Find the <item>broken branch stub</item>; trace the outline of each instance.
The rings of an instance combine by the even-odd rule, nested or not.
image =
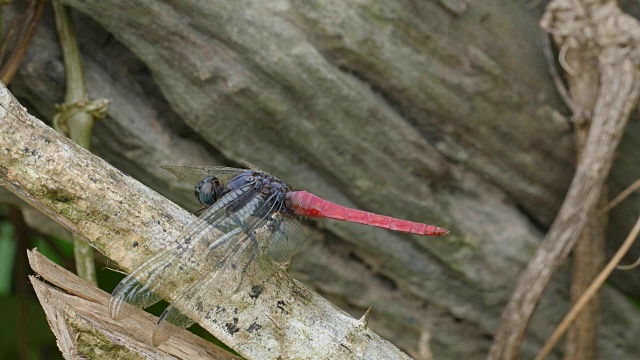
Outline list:
[[[58,345],[64,357],[70,359],[94,356],[99,353],[102,358],[138,358],[173,359],[177,358],[190,359],[237,359],[238,357],[186,331],[182,331],[160,348],[154,348],[150,343],[151,331],[157,320],[155,316],[141,311],[122,321],[115,321],[108,316],[106,310],[110,295],[47,259],[36,250],[28,251],[29,262],[32,268],[41,278],[30,276],[30,280],[46,314],[49,323],[57,339]],[[42,279],[61,288],[59,289],[46,283]]]

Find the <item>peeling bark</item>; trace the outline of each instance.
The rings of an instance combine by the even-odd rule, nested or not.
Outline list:
[[[120,359],[176,359],[240,359],[228,352],[186,331],[182,331],[157,349],[150,344],[151,330],[157,321],[156,317],[143,312],[139,312],[128,318],[121,321],[115,321],[108,316],[109,295],[80,278],[55,264],[35,250],[28,251],[30,266],[40,277],[30,276],[29,278],[44,309],[50,325],[56,336],[59,348],[66,359],[89,358]],[[43,279],[59,288],[46,284]]]

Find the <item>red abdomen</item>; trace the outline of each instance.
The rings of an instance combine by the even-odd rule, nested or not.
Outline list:
[[[450,232],[442,228],[430,225],[403,220],[345,207],[332,203],[305,191],[292,191],[287,194],[288,198],[288,205],[291,211],[296,215],[315,218],[326,218],[359,223],[388,229],[403,232],[429,236],[439,236],[446,235]]]

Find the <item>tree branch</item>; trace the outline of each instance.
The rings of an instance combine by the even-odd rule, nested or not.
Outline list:
[[[54,118],[54,128],[68,137],[85,149],[90,149],[92,131],[95,120],[104,116],[107,102],[103,100],[104,107],[102,112],[97,112],[102,116],[95,116],[92,112],[84,110],[89,102],[87,92],[81,54],[78,46],[75,29],[69,8],[63,5],[57,0],[52,0],[58,33],[64,61],[66,86],[65,103],[57,106],[58,111]],[[97,285],[94,255],[91,247],[78,236],[74,234],[74,256],[76,263],[76,270],[79,276]]]
[[[46,2],[45,0],[31,0],[28,8],[25,12],[24,16],[16,20],[10,25],[10,29],[5,36],[0,47],[0,61],[2,61],[2,67],[0,70],[0,81],[5,84],[10,83],[21,63],[26,53],[37,26],[44,10]],[[8,59],[3,62],[5,55],[10,43],[12,43],[12,47]],[[12,39],[15,34],[16,39]]]
[[[560,0],[550,4],[541,24],[547,31],[572,38],[572,42],[585,47],[584,51],[596,51],[600,85],[594,110],[592,124],[573,180],[564,202],[551,228],[521,277],[513,295],[504,312],[489,355],[489,359],[514,359],[518,356],[526,328],[545,289],[554,274],[573,247],[595,209],[613,161],[615,150],[621,138],[631,110],[636,105],[640,83],[640,73],[638,67],[638,46],[640,42],[640,26],[636,20],[624,14],[615,6],[615,2],[596,2],[584,8],[576,8],[573,3]],[[567,22],[572,20],[571,27],[558,30],[554,26],[557,19]],[[585,27],[592,27],[587,32]]]
[[[573,321],[577,321],[579,315],[596,294],[627,252],[637,237],[640,230],[640,217],[638,217],[635,225],[623,243],[604,269],[598,274],[592,283],[588,286],[584,292],[575,302],[575,304],[556,329],[540,352],[536,357],[536,360],[540,360],[545,359],[569,327]],[[595,355],[587,354],[587,356],[595,358]]]
[[[107,309],[109,300],[108,294],[56,264],[35,250],[27,252],[32,269],[43,278],[61,289],[47,284],[32,275],[29,278],[44,309],[51,327],[55,334],[61,351],[66,359],[89,357],[94,354],[100,354],[102,358],[135,358],[142,357],[158,359],[165,358],[202,359],[237,359],[232,354],[186,331],[181,332],[158,348],[151,346],[148,341],[151,336],[151,330],[157,321],[156,317],[144,312],[137,313],[129,318],[118,321],[109,318]]]
[[[72,231],[84,237],[89,243],[125,269],[130,271],[164,248],[194,217],[179,207],[58,134],[38,120],[28,115],[4,86],[0,86],[0,179],[10,190]],[[405,354],[350,316],[281,271],[260,284],[264,290],[257,299],[252,299],[247,288],[219,305],[229,311],[213,312],[200,323],[206,330],[247,358],[361,358],[408,358]],[[171,284],[181,280],[169,278],[159,294],[169,297]],[[202,318],[205,314],[192,312],[177,307],[192,318]],[[228,330],[225,324],[236,323],[237,332]],[[280,311],[278,303],[284,304],[286,311]]]

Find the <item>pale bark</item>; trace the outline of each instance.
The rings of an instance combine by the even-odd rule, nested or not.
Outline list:
[[[28,114],[3,85],[0,89],[0,179],[7,188],[69,229],[82,236],[91,244],[126,270],[130,271],[157,252],[178,235],[180,229],[195,218],[182,209],[68,140]],[[257,299],[251,300],[247,287],[219,305],[234,311],[210,313],[200,324],[218,338],[247,358],[356,358],[360,357],[391,358],[408,358],[405,354],[339,309],[283,272],[258,284],[265,289]],[[171,300],[170,292],[181,279],[166,278],[159,293]],[[204,313],[196,314],[177,306],[187,315],[194,318],[202,318],[211,309],[200,309]],[[236,323],[238,333],[226,330],[225,323]],[[273,304],[284,302],[287,311],[282,311]],[[259,330],[251,329],[250,324],[260,325]]]

